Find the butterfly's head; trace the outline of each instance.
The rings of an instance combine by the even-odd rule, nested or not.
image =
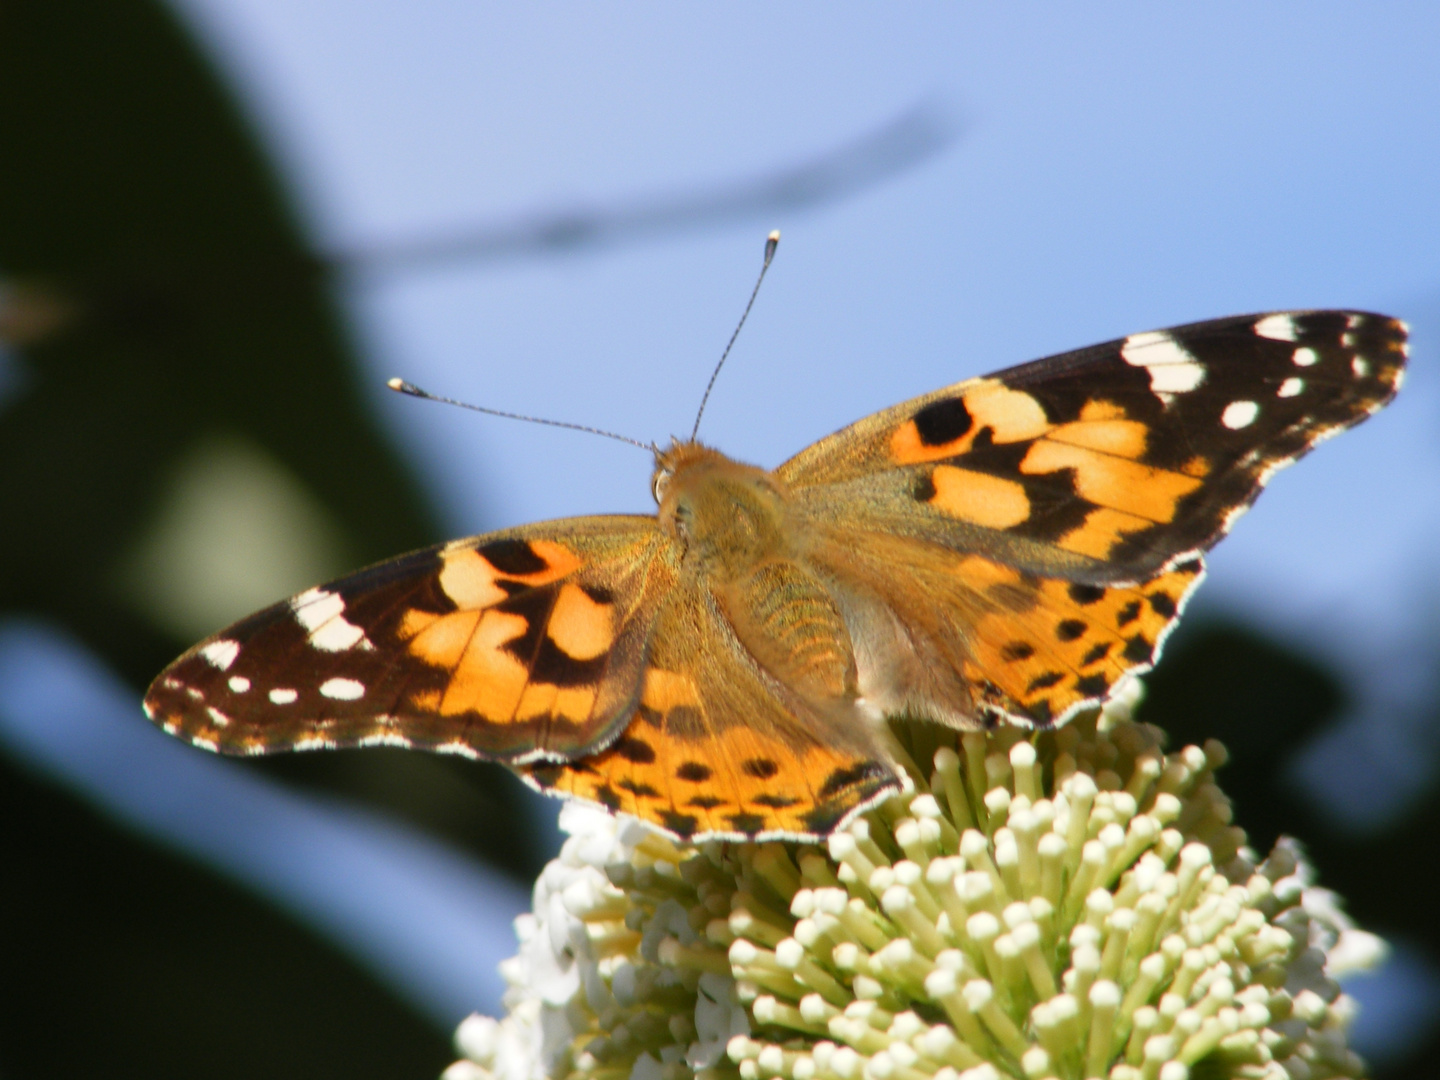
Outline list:
[[[775,478],[763,470],[737,461],[698,442],[674,440],[667,449],[657,451],[652,490],[658,504],[660,528],[681,542],[687,550],[706,557],[716,551],[734,554],[768,548],[776,544],[783,516],[784,497]]]
[[[652,477],[652,494],[658,506],[663,509],[666,505],[667,496],[672,492],[673,482],[678,475],[697,475],[697,470],[703,471],[705,464],[717,461],[729,461],[724,455],[693,440],[685,441],[673,437],[668,448],[655,448],[655,467]]]

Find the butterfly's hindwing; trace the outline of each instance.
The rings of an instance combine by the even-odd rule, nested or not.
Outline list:
[[[902,784],[898,772],[874,740],[853,701],[838,696],[826,701],[807,700],[765,671],[736,635],[711,594],[697,586],[678,586],[658,615],[637,716],[622,736],[600,754],[562,763],[537,763],[521,773],[540,790],[575,795],[656,823],[683,839],[697,835],[739,838],[828,834],[835,826]]]

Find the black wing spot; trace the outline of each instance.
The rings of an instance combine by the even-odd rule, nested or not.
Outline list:
[[[1099,601],[1107,592],[1103,587],[1078,583],[1071,583],[1067,590],[1070,599],[1081,606],[1085,606]]]
[[[1149,603],[1155,613],[1166,619],[1173,618],[1177,612],[1177,606],[1175,600],[1168,594],[1162,591],[1158,591],[1148,596]]]
[[[913,420],[923,446],[938,446],[948,444],[962,437],[972,428],[974,421],[962,398],[952,397],[933,402],[917,412]]]
[[[508,598],[496,605],[495,610],[520,616],[526,622],[523,632],[503,644],[502,648],[528,668],[532,681],[563,687],[594,685],[603,674],[608,658],[604,653],[589,659],[577,659],[564,652],[545,631],[558,596],[558,586],[547,586],[528,590]]]
[[[828,799],[852,786],[868,779],[877,780],[890,779],[890,773],[882,763],[872,760],[865,760],[848,769],[844,768],[834,770],[826,780],[819,793],[820,800]]]
[[[593,601],[598,604],[607,605],[613,603],[615,596],[614,591],[602,585],[579,583],[581,590]]]
[[[1122,654],[1125,659],[1132,663],[1143,663],[1150,660],[1154,645],[1142,635],[1137,634],[1129,639]]]
[[[675,774],[678,779],[698,783],[709,779],[712,774],[711,768],[703,763],[695,761],[685,761],[677,768]]]
[[[1096,698],[1104,696],[1110,688],[1110,682],[1104,674],[1092,674],[1077,679],[1075,683],[1075,689],[1084,696]]]
[[[737,813],[728,816],[729,822],[737,832],[752,836],[760,832],[765,823],[765,819],[757,815],[749,813]]]
[[[1196,556],[1179,563],[1172,568],[1174,572],[1184,573],[1193,575],[1199,573],[1202,568],[1202,563],[1200,558]]]
[[[687,801],[686,806],[704,810],[712,809],[724,804],[726,800],[712,795],[697,795]]]
[[[1113,641],[1105,641],[1097,644],[1090,649],[1081,660],[1080,667],[1087,667],[1106,657],[1113,646]]]
[[[540,786],[547,789],[554,787],[557,782],[564,767],[559,763],[550,763],[546,762],[530,766],[528,772],[531,778]]]
[[[652,764],[656,759],[655,749],[648,743],[642,740],[627,736],[623,736],[614,743],[615,752],[621,757],[628,761],[638,764]]]
[[[660,793],[650,785],[634,781],[627,778],[617,782],[616,786],[637,796],[651,798],[658,797]]]
[[[916,477],[911,490],[912,497],[918,502],[927,503],[934,499],[937,493],[934,483],[932,474],[927,472]]]
[[[491,542],[478,549],[478,553],[500,573],[515,576],[523,576],[537,573],[548,568],[548,563],[536,553],[528,542],[520,539],[505,539]]]
[[[1139,616],[1141,609],[1141,603],[1137,600],[1133,600],[1120,609],[1116,617],[1116,625],[1122,627],[1127,625],[1136,620]]]
[[[1051,702],[1046,698],[1027,704],[1025,711],[1035,725],[1042,728],[1048,728],[1053,722],[1053,708]]]
[[[1062,672],[1049,671],[1033,678],[1027,687],[1026,693],[1032,693],[1037,690],[1050,688],[1058,684],[1064,677]]]
[[[1075,619],[1068,619],[1060,622],[1056,627],[1056,638],[1064,643],[1076,640],[1085,634],[1088,628],[1084,621]]]
[[[760,758],[746,759],[742,764],[742,771],[751,776],[761,779],[769,779],[778,773],[779,767],[775,760]]]
[[[598,789],[596,793],[596,799],[610,810],[616,811],[622,807],[622,800],[619,795],[611,786],[607,784]]]
[[[1018,640],[1009,643],[1002,648],[1001,653],[1002,658],[1008,662],[1013,662],[1027,659],[1035,654],[1035,649],[1033,645],[1025,641]]]
[[[802,820],[807,831],[823,836],[832,832],[845,813],[844,809],[831,806],[818,806],[802,814]]]
[[[604,672],[609,657],[603,653],[591,659],[583,660],[568,656],[547,634],[541,642],[530,669],[530,676],[533,682],[552,684],[559,687],[588,686],[598,683]],[[511,642],[505,646],[509,652]]]
[[[800,800],[793,797],[777,794],[763,794],[750,800],[753,804],[775,809],[783,809],[797,804]]]
[[[662,727],[663,715],[651,707],[640,703],[636,712],[636,717],[647,725],[654,728],[658,729]]]
[[[662,816],[662,826],[683,839],[688,839],[696,830],[698,823],[698,819],[692,815],[681,814],[674,811],[665,811]]]

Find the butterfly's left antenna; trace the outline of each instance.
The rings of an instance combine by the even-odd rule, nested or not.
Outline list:
[[[440,402],[495,416],[590,433],[609,438],[653,452],[655,448],[638,440],[602,429],[579,424],[542,418],[498,410],[432,394],[411,383],[398,378],[391,378],[386,383],[390,389],[417,398]]]
[[[720,371],[749,315],[774,255],[780,238],[780,230],[774,230],[768,235],[765,247],[762,267],[745,309],[720,359],[713,370],[698,410],[690,438],[691,443],[695,440],[707,402]]]

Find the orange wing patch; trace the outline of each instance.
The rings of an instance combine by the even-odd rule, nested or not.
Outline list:
[[[1202,480],[1187,475],[1144,465],[1114,453],[1096,450],[1068,441],[1058,441],[1047,437],[1036,439],[1020,464],[1021,473],[1032,475],[1069,471],[1075,494],[1092,503],[1162,524],[1173,521],[1180,500],[1201,486]],[[1100,426],[1099,436],[1107,435],[1113,428],[1112,421]]]
[[[1128,536],[1142,532],[1152,527],[1154,522],[1146,518],[1105,507],[1096,507],[1088,511],[1077,526],[1061,534],[1054,542],[1062,549],[1103,561]]]
[[[451,673],[443,692],[417,688],[410,697],[413,707],[434,709],[444,716],[477,715],[492,723],[527,721],[552,714],[583,724],[596,697],[592,689],[559,697],[561,681],[532,680],[532,669],[547,646],[552,662],[575,661],[577,666],[600,655],[613,643],[617,628],[612,606],[596,600],[575,584],[555,585],[584,565],[579,555],[553,540],[503,542],[478,549],[463,542],[443,551],[438,576],[439,587],[458,610],[444,614],[414,607],[403,614],[396,632],[410,654],[427,665]]]
[[[1011,528],[1028,520],[1032,510],[1023,483],[948,465],[938,465],[930,475],[935,494],[929,499],[930,504],[953,517],[995,529]]]
[[[1040,726],[1062,721],[1077,708],[1104,700],[1125,674],[1148,670],[1189,595],[1203,576],[1203,563],[1197,555],[1149,581],[1132,586],[1106,587],[1046,579],[1030,579],[1031,589],[1014,604],[998,603],[976,621],[964,675],[978,690],[979,702]],[[956,571],[970,585],[995,600],[994,572],[978,573],[983,559],[971,556]]]
[[[1176,471],[1143,462],[1153,433],[1146,423],[1130,416],[1121,404],[1100,398],[1085,403],[1074,420],[1051,424],[1033,396],[1001,386],[994,380],[976,380],[956,396],[932,401],[893,431],[890,450],[895,461],[911,465],[939,462],[921,473],[913,490],[916,498],[947,517],[997,531],[1016,531],[1074,554],[1101,561],[1110,559],[1127,538],[1174,522],[1182,511],[1182,502],[1202,488],[1210,465],[1198,455]]]
[[[556,540],[506,540],[481,546],[455,545],[442,551],[437,584],[456,610],[408,609],[397,619],[396,634],[408,654],[441,679],[414,679],[406,697],[409,708],[462,722],[486,733],[483,742],[502,758],[569,754],[602,735],[604,726],[618,719],[613,710],[632,701],[639,678],[639,661],[632,658],[628,677],[623,656],[611,663],[625,621],[611,591],[580,554]]]
[[[534,587],[554,582],[582,568],[584,562],[577,554],[558,542],[538,539],[529,541],[504,541],[478,549],[466,541],[457,542],[442,552],[439,580],[442,589],[457,606],[463,608],[485,607],[497,603],[513,593],[515,584]]]
[[[903,465],[924,463],[954,457],[969,451],[979,432],[988,430],[995,443],[1010,443],[1033,439],[1045,433],[1050,427],[1041,404],[1030,394],[1009,388],[996,378],[979,378],[960,384],[956,396],[944,398],[919,412],[896,429],[890,439],[890,454],[894,463]]]

